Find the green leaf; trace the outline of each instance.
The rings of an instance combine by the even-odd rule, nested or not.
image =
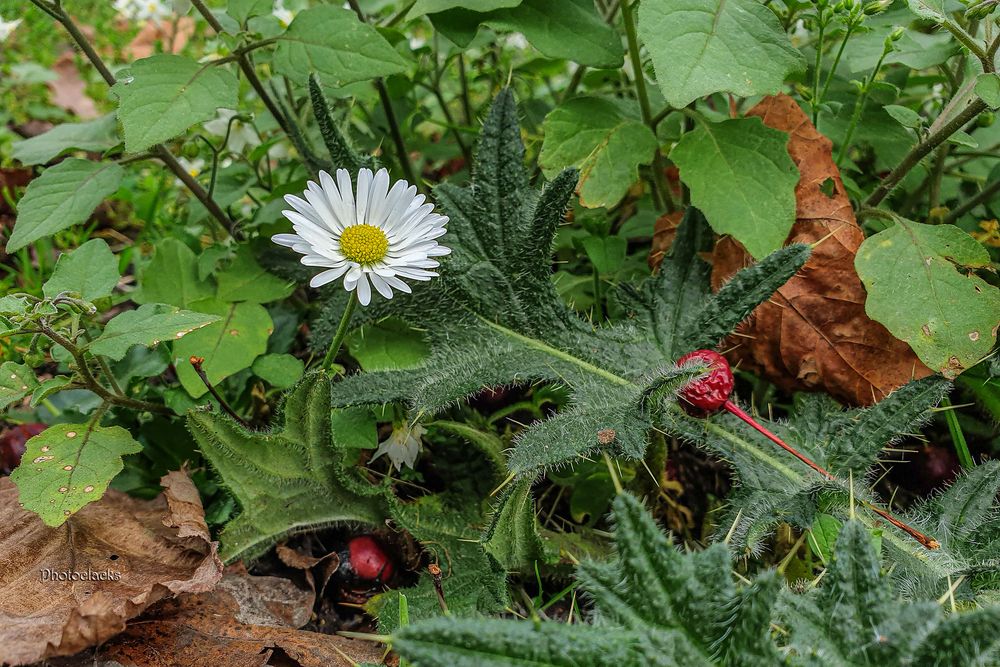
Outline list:
[[[794,190],[800,176],[786,149],[788,134],[765,126],[759,118],[728,120],[717,123],[702,123],[698,128],[684,136],[669,154],[679,167],[682,180],[690,187],[692,203],[703,211],[713,229],[720,234],[729,234],[741,242],[753,257],[759,258],[782,246],[795,220],[796,203]]]
[[[964,270],[988,267],[990,260],[988,251],[964,231],[952,225],[928,225],[898,218],[895,225],[866,239],[857,253],[855,267],[867,290],[866,314],[883,325],[895,336],[909,343],[922,362],[952,379],[987,356],[995,343],[1000,309],[1000,289]]]
[[[21,400],[29,394],[39,385],[32,368],[23,364],[19,364],[12,361],[8,361],[0,365],[0,410],[5,409],[12,404]]]
[[[617,236],[602,237],[598,236],[586,236],[581,242],[587,255],[597,272],[602,275],[614,273],[622,267],[626,259],[627,245],[627,239]]]
[[[775,13],[768,7],[754,0],[644,0],[639,7],[638,33],[650,54],[660,88],[669,104],[676,108],[683,108],[696,99],[717,92],[727,92],[744,97],[778,92],[782,89],[787,75],[804,69],[805,59],[791,44]]]
[[[809,546],[821,559],[825,563],[830,561],[835,543],[842,524],[837,518],[827,514],[820,514],[816,518],[809,533]]]
[[[593,3],[588,0],[524,0],[515,7],[499,9],[486,13],[457,9],[433,15],[432,19],[436,28],[461,47],[468,46],[480,25],[486,25],[500,32],[521,32],[529,43],[549,58],[572,60],[583,65],[601,68],[615,68],[623,66],[624,56],[620,35],[596,13]]]
[[[498,499],[489,525],[484,532],[481,539],[483,546],[488,553],[495,558],[506,571],[517,571],[530,572],[537,561],[544,563],[552,561],[552,549],[548,546],[540,535],[534,500],[531,493],[532,480],[527,479],[508,486]]]
[[[198,312],[216,315],[212,323],[186,335],[173,345],[174,364],[181,384],[190,395],[196,398],[206,393],[207,389],[189,361],[191,356],[204,358],[203,369],[210,383],[216,385],[224,379],[251,366],[256,358],[266,352],[267,340],[273,329],[271,317],[261,305],[248,302],[226,303],[213,299],[192,303],[192,308]]]
[[[30,405],[35,408],[50,396],[66,388],[73,383],[70,377],[64,376],[55,376],[44,381],[38,385],[32,393]]]
[[[1000,75],[993,73],[982,73],[977,78],[975,86],[975,93],[992,109],[996,109],[1000,108]]]
[[[275,388],[284,389],[291,387],[301,378],[304,370],[304,362],[289,354],[265,354],[253,361],[252,368],[253,373],[268,382]]]
[[[411,19],[430,14],[458,8],[466,9],[478,12],[487,12],[497,9],[515,7],[523,0],[417,0],[406,16]]]
[[[914,129],[920,128],[923,124],[923,118],[915,111],[908,107],[897,105],[884,105],[883,109],[903,126]]]
[[[220,555],[227,563],[239,559],[250,560],[264,553],[271,545],[290,532],[345,522],[382,525],[387,517],[386,491],[367,483],[351,465],[348,451],[331,438],[329,381],[323,373],[310,373],[287,394],[274,428],[266,432],[249,432],[227,416],[207,411],[188,412],[187,424],[201,451],[241,507],[241,513],[227,524],[220,535]]]
[[[331,426],[333,439],[339,446],[350,449],[375,449],[378,445],[377,422],[372,410],[366,407],[359,408],[333,409],[331,416]]]
[[[364,370],[368,371],[412,369],[420,366],[428,356],[430,349],[422,334],[397,319],[389,319],[364,326],[350,337],[347,344],[352,357],[356,359]]]
[[[60,424],[50,427],[27,442],[21,465],[10,476],[19,489],[20,502],[25,508],[37,513],[48,526],[60,526],[70,516],[89,503],[99,500],[104,494],[109,483],[124,468],[122,456],[142,451],[141,445],[133,439],[127,430],[117,426],[105,428],[91,424]]]
[[[108,114],[97,119],[78,123],[63,123],[42,134],[14,143],[11,149],[11,157],[26,165],[45,164],[66,151],[73,149],[91,152],[102,152],[112,148],[120,143],[117,133],[117,120],[115,114]]]
[[[122,312],[111,320],[100,335],[84,348],[90,353],[108,357],[114,360],[121,360],[133,345],[155,346],[161,342],[181,339],[219,320],[218,316],[182,310],[162,304],[145,304],[134,310]]]
[[[270,15],[274,8],[274,3],[270,0],[229,0],[227,7],[227,14],[241,24],[245,23],[250,18],[256,16]]]
[[[651,163],[657,144],[655,134],[633,113],[627,112],[619,103],[596,97],[579,97],[562,104],[547,115],[543,124],[544,143],[538,160],[548,178],[552,178],[565,167],[574,166],[580,170],[579,189],[581,204],[588,207],[609,207],[618,203],[628,190],[638,179],[638,165]]]
[[[132,298],[139,303],[164,303],[188,309],[193,303],[212,297],[214,290],[209,282],[200,278],[198,274],[198,259],[194,252],[179,240],[168,236],[156,244],[154,257],[141,274],[141,291]]]
[[[122,125],[126,152],[136,153],[181,134],[196,123],[213,119],[218,108],[236,108],[238,87],[238,82],[234,74],[226,68],[201,64],[181,55],[160,54],[136,61],[125,72],[121,72],[111,92],[119,98],[118,118]]]
[[[90,301],[110,296],[120,277],[117,261],[104,239],[92,239],[74,250],[60,255],[50,278],[43,286],[43,292],[46,298],[52,299],[62,292],[76,292],[83,300]]]
[[[35,241],[87,220],[95,208],[108,196],[117,190],[125,171],[115,162],[94,162],[82,159],[70,158],[44,171],[41,176],[31,181],[18,205],[18,214],[16,223],[7,245],[7,252],[11,253]]]
[[[311,73],[317,73],[327,84],[341,86],[351,83],[387,76],[405,71],[407,63],[374,28],[361,22],[355,13],[345,8],[324,5],[303,10],[297,14],[286,32],[279,37],[273,60],[274,71],[300,84],[306,84]]]
[[[250,246],[244,245],[239,248],[234,259],[226,268],[215,273],[218,286],[216,296],[219,300],[229,302],[245,301],[261,304],[283,299],[290,295],[295,287],[293,283],[271,274],[259,265]]]

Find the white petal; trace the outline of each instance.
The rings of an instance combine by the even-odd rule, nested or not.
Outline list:
[[[379,276],[374,273],[369,273],[368,276],[372,285],[381,295],[387,299],[392,299],[392,291],[388,284]]]
[[[356,219],[356,207],[353,190],[353,187],[349,172],[344,169],[338,169],[336,174],[338,187],[347,215],[344,220],[345,227]]]
[[[371,297],[371,288],[365,273],[361,277],[358,281],[357,288],[358,301],[362,306],[366,306],[370,303]]]
[[[276,234],[271,237],[271,240],[275,243],[287,247],[293,247],[298,244],[303,243],[304,239],[295,234]]]
[[[372,185],[373,175],[370,169],[364,168],[359,171],[357,179],[356,212],[356,220],[357,224],[364,224],[367,219],[367,213],[369,202],[369,195]]]
[[[382,275],[380,274],[383,280],[390,286],[405,293],[411,293],[411,287],[394,275]]]
[[[386,200],[389,189],[389,177],[388,172],[385,168],[381,168],[375,175],[372,187],[369,193],[369,201],[366,213],[366,222],[371,225],[381,227],[384,220],[384,216],[386,212]]]
[[[348,267],[344,266],[343,267],[335,268],[324,271],[314,276],[310,281],[310,287],[317,288],[329,283],[335,280],[345,273]]]

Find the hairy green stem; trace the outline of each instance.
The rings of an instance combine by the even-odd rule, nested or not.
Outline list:
[[[884,49],[874,69],[869,77],[864,84],[861,93],[856,101],[850,122],[844,140],[836,157],[835,164],[839,167],[850,148],[855,130],[863,112],[866,101],[873,83],[880,70],[885,58],[890,51],[888,49]]]
[[[352,317],[357,304],[357,288],[350,293],[348,302],[332,341],[324,358],[323,367],[325,371],[330,371],[342,346],[345,337]]]
[[[826,24],[822,16],[823,9],[819,18],[819,25],[814,70],[812,109],[812,121],[815,126],[817,123],[819,110],[820,94],[821,69],[824,44],[824,36]]]

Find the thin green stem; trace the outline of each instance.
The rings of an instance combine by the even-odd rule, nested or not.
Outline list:
[[[948,397],[944,397],[940,404],[945,408],[944,413],[945,418],[956,454],[962,467],[967,470],[972,469],[975,465],[961,426],[956,413]]]
[[[818,37],[817,42],[814,69],[812,112],[812,121],[814,125],[817,123],[820,99],[820,91],[821,71],[826,23],[822,15],[823,10],[820,10]]]
[[[627,39],[628,49],[634,75],[634,82],[643,122],[655,132],[655,128],[640,56],[636,27],[633,13],[632,0],[622,0],[620,6]],[[659,196],[658,206],[668,212],[673,212],[676,208],[665,179],[665,165],[658,141],[654,155],[652,173],[649,180],[653,191],[654,199]]]
[[[977,194],[961,204],[952,211],[944,218],[943,222],[948,223],[953,223],[963,216],[971,211],[981,204],[992,200],[1000,191],[1000,180],[997,180],[986,187]]]
[[[843,39],[840,44],[832,65],[821,90],[816,104],[819,105],[826,96],[842,57],[849,39],[850,39],[856,26],[853,22],[849,22]],[[817,123],[814,119],[814,125]]]
[[[330,346],[324,358],[323,367],[326,371],[330,371],[342,346],[345,337],[352,317],[357,304],[357,291],[356,289],[350,293],[349,300]]]
[[[835,163],[838,167],[842,164],[844,158],[850,148],[855,130],[863,112],[866,101],[872,85],[881,68],[885,58],[891,50],[884,49],[875,67],[871,74],[864,84],[861,92],[856,102],[854,110],[843,142],[837,156]]]

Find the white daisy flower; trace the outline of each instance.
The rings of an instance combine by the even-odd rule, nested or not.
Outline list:
[[[370,460],[372,461],[386,454],[397,471],[401,469],[404,465],[412,469],[422,446],[421,436],[427,431],[422,425],[416,424],[411,428],[404,424],[397,424],[388,438],[381,443]]]
[[[5,41],[14,31],[23,19],[15,19],[11,21],[6,21],[0,16],[0,42]]]
[[[390,179],[386,168],[374,175],[370,169],[361,169],[358,175],[356,198],[348,171],[339,168],[335,180],[323,170],[319,175],[320,184],[310,181],[303,198],[287,195],[284,200],[294,209],[281,212],[293,225],[295,234],[276,234],[271,240],[303,255],[302,264],[326,268],[313,277],[309,286],[316,288],[343,277],[344,289],[356,292],[358,301],[365,306],[371,302],[372,288],[387,299],[391,299],[394,289],[410,294],[411,288],[400,278],[427,281],[438,274],[430,270],[440,266],[434,258],[449,254],[452,250],[436,242],[446,231],[447,217],[433,212],[434,205],[405,181],[396,181],[390,189]]]

